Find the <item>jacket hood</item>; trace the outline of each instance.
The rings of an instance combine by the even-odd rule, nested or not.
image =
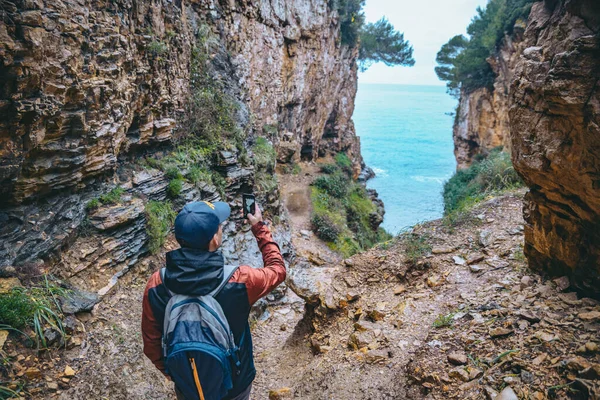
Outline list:
[[[167,288],[174,293],[195,296],[199,296],[206,295],[218,287],[223,278],[223,273],[224,260],[221,252],[210,252],[202,250],[190,248],[180,248],[166,254],[166,267],[164,283]]]

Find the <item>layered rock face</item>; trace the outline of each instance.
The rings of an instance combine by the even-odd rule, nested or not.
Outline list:
[[[32,1],[6,2],[0,32],[0,76],[4,84],[0,92],[0,195],[2,200],[16,203],[59,190],[84,186],[88,180],[116,167],[118,157],[132,147],[168,141],[176,124],[177,113],[183,108],[188,88],[190,51],[197,33],[206,23],[219,33],[231,59],[235,81],[241,87],[240,100],[248,105],[257,127],[272,127],[272,139],[279,144],[281,161],[303,158],[311,159],[328,151],[346,150],[360,166],[360,150],[351,119],[356,89],[356,51],[338,44],[337,12],[330,10],[324,1],[266,1],[242,3],[201,1],[118,2]]]
[[[533,7],[525,35],[525,49],[515,72],[511,88],[510,118],[513,164],[530,189],[523,209],[527,224],[525,230],[525,253],[532,267],[554,274],[568,274],[573,284],[586,294],[600,296],[600,3],[595,0],[554,1],[537,2]]]
[[[175,1],[137,2],[130,0],[104,2],[59,0],[5,0],[0,16],[0,220],[0,266],[52,260],[58,262],[65,275],[97,290],[107,281],[94,282],[82,270],[101,270],[114,277],[127,270],[147,249],[148,236],[142,202],[166,200],[168,180],[160,170],[135,166],[137,155],[164,151],[173,140],[182,119],[189,94],[190,60],[197,38],[211,31],[211,46],[212,75],[239,104],[236,123],[250,137],[267,136],[275,145],[280,163],[312,159],[342,150],[350,154],[358,176],[362,162],[359,143],[351,118],[356,90],[356,49],[340,46],[338,15],[322,0],[237,2],[231,1]],[[240,149],[213,154],[218,173],[225,179],[227,200],[237,201],[240,193],[253,187],[255,170],[242,160]],[[189,200],[220,198],[216,188],[208,184],[197,186],[185,184],[174,208]],[[119,205],[105,205],[93,212],[85,211],[85,203],[117,185],[126,190]],[[252,244],[252,240],[231,241],[224,251],[232,256]],[[284,228],[277,230],[285,252],[289,252],[289,232]],[[268,197],[272,207],[280,207],[276,194]],[[234,222],[226,231],[234,233],[240,228]],[[250,150],[252,139],[244,143]]]
[[[467,168],[478,154],[485,154],[494,147],[503,146],[510,150],[509,97],[509,92],[512,75],[523,48],[522,41],[523,26],[515,26],[514,33],[510,36],[505,37],[502,45],[496,54],[487,60],[496,74],[493,90],[486,88],[481,88],[468,93],[463,90],[460,95],[459,104],[453,129],[454,151],[457,163],[457,169]]]

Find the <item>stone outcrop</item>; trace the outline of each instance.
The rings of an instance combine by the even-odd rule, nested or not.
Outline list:
[[[118,157],[136,147],[166,142],[171,139],[179,113],[183,109],[188,91],[190,54],[197,36],[208,28],[218,35],[228,56],[217,60],[217,69],[226,69],[220,78],[235,83],[237,97],[252,115],[255,127],[272,133],[272,140],[291,155],[290,159],[311,159],[331,151],[348,151],[358,168],[361,160],[358,140],[351,120],[356,89],[356,49],[341,46],[338,40],[337,14],[322,1],[295,1],[225,2],[207,1],[111,2],[101,3],[54,0],[48,2],[19,0],[4,2],[0,32],[0,77],[3,82],[0,97],[0,201],[17,203],[64,189],[81,189],[94,178],[118,167]]]
[[[211,76],[238,105],[235,123],[246,136],[243,147],[213,154],[215,171],[226,182],[225,195],[236,211],[241,193],[254,187],[255,171],[248,161],[254,136],[265,136],[275,145],[280,163],[308,160],[343,151],[351,157],[357,177],[361,169],[360,145],[351,118],[354,107],[357,50],[340,44],[338,13],[321,0],[234,2],[208,0],[140,2],[129,0],[103,2],[60,0],[5,1],[0,12],[0,253],[0,267],[51,260],[59,274],[78,285],[103,293],[148,250],[145,206],[150,200],[167,201],[169,179],[159,170],[137,164],[139,156],[165,155],[175,138],[187,134],[181,130],[190,88],[190,60],[199,37],[211,41],[198,49],[208,53]],[[186,182],[177,198],[171,198],[175,211],[187,201],[221,199],[220,191],[209,182],[193,185]],[[223,251],[232,260],[243,250],[257,265],[261,258],[249,231],[228,242]],[[126,190],[118,205],[102,204],[95,211],[85,210],[86,203],[117,186]],[[285,216],[281,216],[281,227],[274,229],[285,254],[292,254]],[[264,195],[270,209],[282,210],[276,189]],[[237,219],[224,229],[232,236],[242,227]]]
[[[589,295],[600,296],[600,3],[595,0],[578,0],[537,2],[532,10],[525,35],[524,50],[514,74],[510,98],[510,117],[513,164],[530,189],[525,201],[525,253],[531,266],[551,274],[568,275],[573,285]]]
[[[470,92],[462,91],[460,95],[459,104],[453,128],[454,150],[458,169],[467,168],[478,154],[484,155],[494,147],[503,146],[506,150],[510,149],[509,98],[509,91],[513,73],[523,48],[522,42],[523,26],[517,24],[512,35],[506,35],[496,54],[487,59],[496,75],[492,91],[485,87]]]

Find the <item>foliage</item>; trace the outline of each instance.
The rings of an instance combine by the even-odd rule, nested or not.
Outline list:
[[[453,321],[454,313],[450,313],[445,315],[441,314],[439,315],[433,323],[433,327],[438,328],[448,327],[453,325],[454,319]]]
[[[87,209],[85,210],[91,211],[96,209],[100,206],[100,202],[99,199],[96,198],[89,200],[85,207]]]
[[[253,160],[255,166],[258,170],[262,170],[268,172],[273,172],[275,167],[276,157],[276,153],[274,149],[272,144],[266,139],[262,137],[258,137],[255,143],[252,147],[252,151],[254,155]]]
[[[286,174],[295,175],[299,175],[302,171],[301,165],[294,163],[291,164],[287,165],[284,166],[284,173]]]
[[[315,179],[313,183],[314,186],[322,190],[329,195],[339,199],[343,198],[347,195],[347,191],[349,182],[348,177],[340,173],[335,174],[320,176]]]
[[[198,147],[210,149],[211,154],[218,149],[231,149],[232,146],[242,150],[243,133],[239,128],[235,120],[235,114],[239,107],[232,96],[225,92],[222,82],[210,73],[210,54],[218,51],[218,42],[207,25],[202,25],[199,29],[197,41],[192,50],[190,73],[190,97],[187,102],[184,119],[182,123],[182,130],[185,134],[185,138],[195,136],[195,141]]]
[[[168,45],[165,43],[161,41],[154,40],[148,44],[147,49],[151,54],[158,56],[163,54],[167,52],[168,50]]]
[[[362,9],[366,0],[330,0],[329,3],[330,8],[338,10],[340,24],[341,40],[342,44],[352,47],[356,46],[358,42],[360,31],[364,24],[365,18]]]
[[[156,254],[162,246],[176,217],[176,213],[173,209],[171,203],[168,201],[163,202],[151,201],[146,204],[145,213],[146,211],[146,231],[149,237],[148,247],[151,254]]]
[[[169,183],[167,187],[167,193],[170,197],[174,198],[179,196],[180,195],[183,188],[183,186],[184,180],[180,178],[175,178],[177,179],[172,179]]]
[[[396,30],[392,24],[384,17],[374,23],[367,23],[360,31],[360,42],[358,59],[360,71],[366,71],[373,63],[382,62],[386,65],[391,66],[401,65],[406,66],[412,66],[416,63],[413,58],[413,49],[409,42],[404,40],[404,35]]]
[[[91,199],[86,205],[86,210],[91,211],[97,209],[101,204],[105,205],[109,205],[116,204],[120,203],[122,195],[125,193],[125,189],[120,187],[116,187],[109,192],[102,195],[97,198]]]
[[[330,218],[327,214],[314,214],[311,219],[312,226],[314,231],[319,238],[327,242],[335,242],[340,234],[341,230]]]
[[[255,184],[256,188],[259,193],[271,193],[277,190],[278,186],[278,182],[275,174],[264,171],[258,171],[255,175]]]
[[[311,220],[313,228],[317,236],[328,243],[329,247],[347,257],[362,250],[370,248],[377,243],[388,240],[392,237],[381,228],[374,230],[371,221],[372,216],[376,211],[376,207],[369,197],[364,187],[357,183],[353,182],[350,176],[342,171],[340,166],[348,166],[350,162],[346,155],[336,157],[336,164],[329,164],[321,165],[321,170],[331,172],[327,175],[322,175],[314,180],[311,197],[313,209]]]
[[[62,324],[62,313],[56,296],[68,296],[69,294],[67,290],[51,282],[45,274],[40,282],[28,288],[14,287],[10,292],[0,295],[0,324],[5,325],[8,329],[23,333],[20,330],[27,328],[32,329],[35,334],[38,346],[47,347],[47,343],[44,334],[45,327],[48,326],[56,330],[64,340],[66,334]]]
[[[343,171],[348,175],[351,176],[353,172],[352,166],[352,162],[348,156],[344,153],[339,152],[341,153],[336,154],[335,159],[335,164]]]
[[[436,60],[439,66],[435,68],[439,79],[447,82],[448,91],[453,94],[457,94],[459,89],[469,92],[482,87],[492,88],[495,75],[487,60],[489,56],[494,54],[506,34],[512,34],[515,25],[528,17],[533,0],[490,0],[485,8],[477,8],[477,14],[472,20],[467,29],[469,38],[459,35],[453,37],[438,52]]]
[[[419,259],[426,255],[430,253],[432,248],[430,244],[429,244],[425,235],[420,235],[413,232],[410,232],[403,235],[405,250],[405,257],[408,264],[415,265]]]
[[[512,164],[509,153],[501,151],[501,148],[495,148],[484,159],[474,162],[469,168],[457,171],[444,185],[443,198],[444,198],[445,214],[450,214],[463,211],[491,194],[498,193],[502,191],[516,188],[523,185],[522,181],[515,171]]]
[[[121,196],[125,193],[124,189],[120,187],[116,187],[109,192],[99,197],[99,201],[104,205],[117,204],[121,201]]]
[[[171,165],[166,168],[165,168],[164,172],[166,177],[171,180],[176,179],[180,179],[183,177],[182,174],[179,169],[176,165]]]
[[[320,171],[326,174],[333,174],[340,171],[340,168],[335,164],[320,164],[319,167],[320,167]]]

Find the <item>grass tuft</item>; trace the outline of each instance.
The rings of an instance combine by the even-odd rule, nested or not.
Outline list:
[[[432,248],[430,244],[427,242],[427,238],[425,235],[421,235],[411,232],[403,235],[404,237],[405,252],[406,262],[412,265],[414,265],[424,256],[430,253]]]
[[[440,314],[432,324],[434,328],[439,328],[448,327],[453,325],[454,320],[453,318],[455,314],[454,313],[450,313],[445,315],[444,314]]]
[[[163,202],[151,201],[146,204],[145,210],[147,222],[146,225],[146,230],[149,237],[148,247],[150,252],[153,254],[157,253],[163,245],[177,214],[173,209],[171,203],[168,201]]]
[[[181,194],[183,187],[184,180],[179,178],[175,178],[177,179],[172,179],[169,183],[167,187],[167,195],[172,198],[176,198],[177,197]]]

